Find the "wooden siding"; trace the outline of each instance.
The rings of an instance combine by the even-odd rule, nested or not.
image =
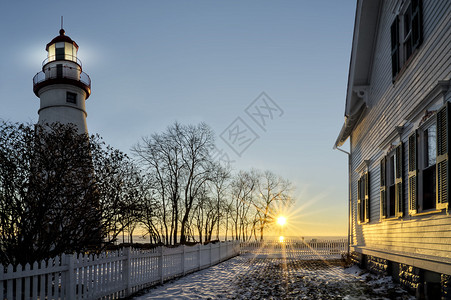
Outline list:
[[[403,218],[381,221],[380,216],[380,162],[391,144],[381,147],[381,143],[395,130],[396,126],[404,125],[406,118],[412,111],[441,80],[449,80],[451,76],[451,1],[443,0],[423,0],[423,43],[402,70],[396,81],[392,83],[390,32],[390,27],[395,17],[394,11],[398,1],[392,0],[383,3],[381,11],[370,79],[369,85],[368,107],[350,136],[352,173],[351,178],[352,215],[351,244],[360,247],[439,257],[451,260],[451,215],[447,215],[444,211],[436,214],[408,216],[408,162],[407,147],[404,147],[403,160]],[[364,160],[370,160],[370,223],[357,225],[357,182],[360,176],[355,170]],[[407,145],[408,137],[415,129],[412,124],[406,123],[400,140]],[[444,98],[451,101],[451,90]]]

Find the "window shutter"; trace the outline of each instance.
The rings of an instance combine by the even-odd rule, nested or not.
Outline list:
[[[358,181],[357,188],[357,211],[358,223],[364,222],[363,221],[361,218],[361,214],[362,210],[361,205],[361,183],[362,179],[361,177]]]
[[[449,171],[449,160],[448,156],[449,142],[448,131],[449,133],[449,114],[450,106],[448,101],[445,106],[438,111],[437,116],[437,149],[436,172],[437,186],[436,209],[443,209],[448,207],[448,193]]]
[[[386,191],[386,157],[385,157],[381,160],[380,165],[380,211],[381,219],[385,219],[387,215]]]
[[[369,194],[369,172],[367,171],[364,175],[365,180],[364,180],[365,198],[364,204],[365,208],[365,222],[369,222],[370,218],[370,213]]]
[[[417,213],[417,133],[416,131],[411,135],[409,136],[408,145],[408,194],[409,210],[409,214],[412,215]]]
[[[395,171],[395,216],[398,217],[402,217],[403,215],[403,159],[403,144],[401,141],[401,144],[396,147],[395,160],[396,167]]]
[[[422,42],[422,37],[423,39],[422,32],[422,4],[421,0],[412,0],[411,2],[412,12],[411,23],[412,37],[411,42],[412,40],[412,51],[416,49]]]
[[[399,57],[399,18],[400,17],[396,16],[394,21],[391,26],[391,47],[392,69],[392,77],[395,78],[398,73],[400,68]]]

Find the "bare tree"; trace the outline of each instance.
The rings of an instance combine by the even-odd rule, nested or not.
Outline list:
[[[216,199],[214,199],[212,194],[207,190],[208,186],[206,184],[201,190],[197,198],[196,204],[193,210],[193,217],[194,221],[189,224],[191,226],[195,226],[197,230],[199,238],[199,242],[209,242],[212,240],[212,236],[216,223],[218,219],[217,214],[218,213],[216,204]]]
[[[141,216],[141,223],[146,229],[148,235],[149,233],[150,242],[155,244],[159,244],[163,242],[164,237],[162,228],[163,228],[162,214],[163,210],[161,203],[157,198],[157,191],[154,186],[157,186],[156,180],[157,179],[151,176],[147,176],[143,175],[145,179],[146,184],[142,186],[143,188],[142,192],[143,196],[141,199],[141,207],[142,211]]]
[[[135,145],[131,150],[147,168],[148,173],[155,178],[155,189],[161,202],[163,229],[163,236],[166,244],[176,243],[177,239],[179,211],[179,206],[181,189],[180,184],[183,165],[181,157],[181,150],[177,144],[167,132],[160,134],[153,134],[149,137],[143,137],[142,142]]]
[[[181,220],[181,226],[180,243],[186,243],[187,227],[189,216],[195,200],[204,185],[209,179],[214,168],[210,154],[214,141],[214,136],[212,131],[208,125],[201,123],[196,126],[190,125],[186,126],[182,126],[176,123],[170,130],[172,136],[176,138],[178,146],[182,149],[182,157],[184,164],[184,213]]]
[[[129,243],[133,243],[133,234],[136,228],[141,221],[143,216],[143,207],[147,193],[144,188],[143,176],[134,164],[131,161],[127,160],[121,165],[121,179],[119,183],[119,194],[121,198],[119,204],[121,215],[119,222],[124,229],[123,232],[127,231],[129,237],[128,239]],[[124,235],[123,238],[123,243],[124,242]]]
[[[224,226],[224,238],[226,242],[228,239],[229,223],[232,223],[233,225],[232,218],[234,209],[233,208],[233,202],[231,201],[226,201],[223,203],[222,210],[225,215]],[[233,227],[231,231],[232,233],[232,239],[234,239],[233,236]]]
[[[207,203],[207,199],[208,197],[206,192],[204,188],[201,193],[200,193],[196,202],[196,204],[193,210],[192,216],[189,223],[187,227],[191,228],[195,227],[197,231],[198,241],[202,244],[204,240],[203,237],[203,230],[205,215],[204,210],[205,212],[205,207]],[[206,241],[206,236],[205,239]]]
[[[275,174],[271,171],[267,170],[261,174],[260,179],[258,182],[258,196],[254,204],[257,210],[257,212],[260,234],[260,240],[264,240],[264,230],[268,225],[272,223],[277,212],[277,206],[287,206],[287,207],[293,203],[293,199],[291,196],[292,187],[291,182]]]
[[[147,166],[148,172],[154,174],[157,181],[156,189],[162,204],[166,240],[167,244],[179,242],[177,236],[180,232],[180,242],[185,244],[189,230],[188,226],[193,206],[201,188],[208,179],[213,167],[209,153],[214,140],[212,131],[206,124],[202,123],[196,126],[175,123],[162,133],[143,138],[141,143],[134,146],[132,150],[138,157],[141,162]]]
[[[219,240],[220,228],[221,219],[225,214],[225,220],[228,217],[226,207],[227,206],[225,202],[230,178],[231,178],[231,174],[230,169],[220,165],[221,164],[216,164],[210,178],[209,183],[210,189],[213,194],[216,201],[216,205],[217,211],[213,222],[216,223],[216,239]],[[225,230],[227,233],[227,225]],[[227,223],[227,219],[225,222]]]
[[[247,231],[249,224],[250,213],[254,207],[253,200],[254,202],[254,195],[258,182],[258,173],[253,170],[251,171],[241,171],[237,174],[234,177],[231,184],[231,200],[233,204],[233,209],[230,216],[234,226],[232,235],[238,240],[246,240],[249,235]]]

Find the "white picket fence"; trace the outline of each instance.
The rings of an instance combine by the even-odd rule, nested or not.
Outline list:
[[[0,264],[0,299],[17,300],[40,299],[116,299],[128,296],[142,289],[188,273],[208,267],[240,254],[239,242],[223,242],[215,244],[188,246],[182,246],[175,248],[158,247],[152,250],[141,250],[126,248],[122,250],[102,253],[101,255],[65,255],[30,265],[18,266],[15,270],[11,264],[5,268]]]
[[[337,259],[341,258],[343,253],[347,251],[347,239],[341,239],[339,240],[313,240],[309,241],[297,240],[285,240],[281,242],[276,240],[252,242],[242,242],[240,245],[240,250],[242,254],[247,253],[252,253],[258,256],[256,257],[277,258],[300,259]]]

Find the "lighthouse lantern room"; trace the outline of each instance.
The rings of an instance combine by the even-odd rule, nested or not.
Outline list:
[[[39,119],[38,123],[42,125],[58,122],[64,124],[72,123],[77,127],[79,133],[87,133],[85,101],[90,96],[91,90],[91,81],[89,76],[82,71],[82,62],[77,58],[78,44],[65,34],[64,29],[61,29],[58,36],[53,39],[46,47],[48,54],[47,58],[42,62],[42,71],[36,74],[33,79],[33,92],[40,98]]]

